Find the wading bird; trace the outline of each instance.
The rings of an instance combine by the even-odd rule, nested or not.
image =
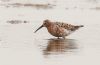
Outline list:
[[[51,22],[53,21],[46,19],[48,20],[44,20],[42,25],[33,33],[35,33],[40,29],[43,27],[46,27],[49,33],[54,36],[57,37],[58,37],[59,40],[59,37],[63,37],[65,40],[65,37],[69,35],[77,30],[81,27],[83,27],[83,25],[73,25],[61,22]]]

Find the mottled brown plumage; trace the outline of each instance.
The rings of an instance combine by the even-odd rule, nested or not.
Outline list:
[[[71,33],[75,31],[81,27],[83,27],[83,25],[76,25],[78,26],[74,25],[73,25],[61,22],[52,22],[49,20],[44,20],[43,25],[38,28],[35,32],[37,32],[40,28],[45,27],[46,27],[49,33],[54,36],[59,38],[60,37],[66,38],[64,37],[67,36],[71,34]]]

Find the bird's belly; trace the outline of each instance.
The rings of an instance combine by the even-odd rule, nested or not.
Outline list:
[[[58,34],[59,33],[49,33],[52,35],[56,37],[62,37],[63,36],[62,33]]]
[[[73,32],[70,30],[65,30],[65,35],[67,36],[71,34]]]
[[[72,33],[70,32],[72,31],[65,29],[61,29],[55,30],[57,29],[52,29],[52,31],[49,30],[48,32],[52,35],[56,37],[60,37],[67,36]]]
[[[57,35],[60,37],[67,36],[71,34],[73,32],[69,30],[67,30],[65,28],[64,32],[62,32],[59,34]]]

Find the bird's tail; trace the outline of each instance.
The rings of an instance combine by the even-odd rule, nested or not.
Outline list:
[[[84,25],[76,25],[78,26],[74,26],[72,29],[72,31],[74,31],[82,27],[84,27]]]
[[[84,27],[84,25],[80,25],[77,27]]]

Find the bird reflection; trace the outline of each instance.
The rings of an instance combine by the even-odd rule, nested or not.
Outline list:
[[[73,49],[77,49],[77,46],[74,39],[64,39],[66,40],[62,39],[49,39],[47,47],[43,50],[45,56],[46,55],[57,54],[55,55],[60,54],[62,54],[66,52],[73,52]]]

